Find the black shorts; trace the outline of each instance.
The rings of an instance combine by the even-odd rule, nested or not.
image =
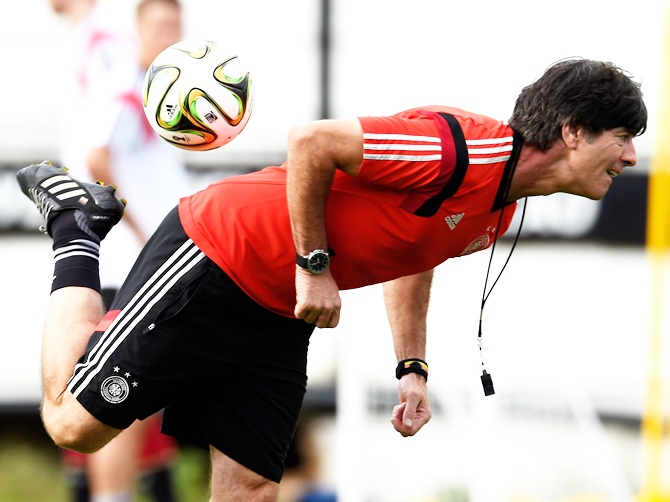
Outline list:
[[[184,232],[175,209],[170,213],[142,252],[76,367],[67,387],[89,412],[104,423],[116,428],[126,428],[136,419],[143,419],[164,408],[163,432],[205,447],[212,445],[235,460],[269,479],[279,482],[283,473],[283,462],[294,433],[306,388],[306,365],[309,340],[314,327],[301,320],[284,317],[267,310],[248,297],[223,271],[200,251]]]

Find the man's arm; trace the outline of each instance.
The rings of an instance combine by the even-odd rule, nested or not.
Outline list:
[[[363,148],[362,129],[358,120],[323,120],[293,128],[289,134],[288,147],[287,198],[293,238],[296,252],[304,256],[316,249],[328,249],[325,221],[326,200],[337,169],[354,176],[358,173],[362,160]],[[318,276],[296,266],[296,317],[322,328],[338,325],[341,304],[338,287],[329,270]]]
[[[427,326],[426,321],[433,274],[433,269],[419,274],[404,277],[384,283],[384,300],[391,329],[397,361],[414,358],[425,360]],[[431,419],[431,413],[425,377],[415,373],[408,373],[400,378],[398,390],[400,404],[394,408],[391,421],[395,429],[404,436],[412,436]]]
[[[123,187],[118,185],[114,172],[112,164],[112,153],[108,147],[103,146],[101,147],[95,147],[90,150],[88,155],[87,162],[89,171],[93,179],[100,180],[107,185],[113,185],[118,187],[117,195],[123,198]],[[148,238],[142,231],[139,226],[134,217],[134,212],[129,208],[124,211],[123,219],[137,238],[140,244],[144,245]],[[130,205],[132,206],[132,200]]]

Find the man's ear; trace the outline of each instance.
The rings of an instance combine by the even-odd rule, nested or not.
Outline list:
[[[582,127],[578,126],[573,126],[566,122],[562,125],[562,138],[568,148],[575,149],[579,141],[583,136],[583,131]]]

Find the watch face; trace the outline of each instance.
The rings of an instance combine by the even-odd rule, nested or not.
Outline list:
[[[307,259],[307,267],[309,271],[315,274],[320,274],[324,272],[328,269],[330,258],[326,252],[322,251],[317,251],[310,254]]]

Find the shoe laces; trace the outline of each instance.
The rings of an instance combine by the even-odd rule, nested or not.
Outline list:
[[[30,197],[36,205],[40,213],[44,219],[45,223],[39,226],[39,230],[44,233],[47,233],[47,224],[49,216],[51,212],[55,205],[49,198],[47,194],[33,187],[28,189]]]

